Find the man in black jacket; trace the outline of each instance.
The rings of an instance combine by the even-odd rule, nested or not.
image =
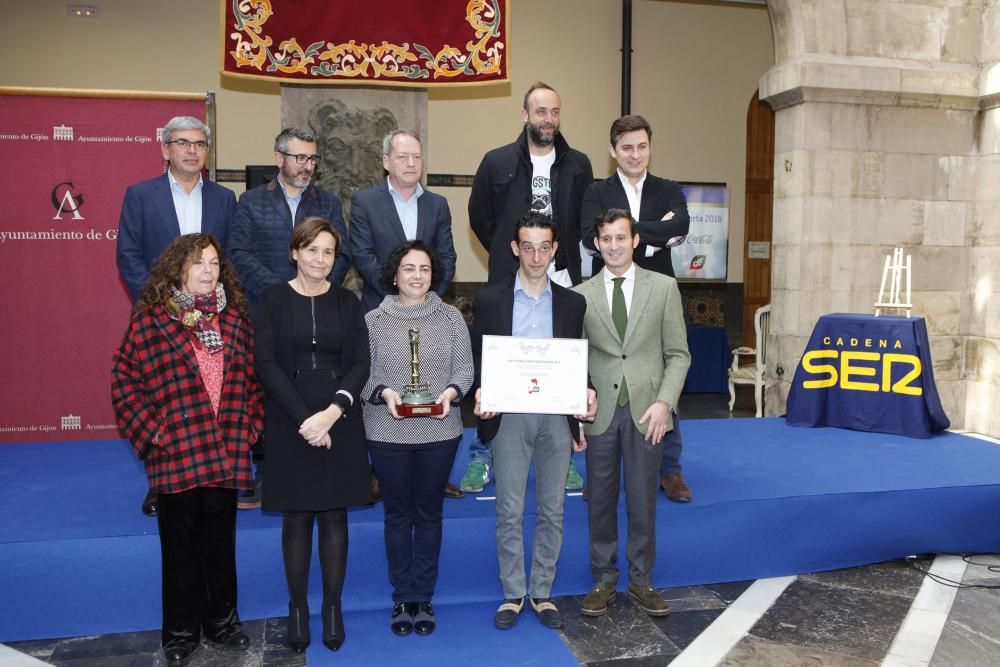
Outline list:
[[[488,282],[504,280],[513,274],[519,265],[510,248],[517,219],[529,210],[538,211],[551,217],[556,228],[559,251],[554,263],[554,270],[567,270],[572,285],[581,282],[578,224],[584,192],[594,179],[591,163],[585,154],[570,147],[560,132],[560,99],[556,91],[546,84],[536,81],[525,94],[521,113],[524,129],[516,141],[486,153],[475,175],[468,207],[471,226],[478,239],[489,253]]]
[[[538,211],[553,220],[558,250],[547,272],[554,283],[567,287],[581,282],[581,267],[579,225],[583,195],[593,180],[592,165],[585,154],[570,147],[559,131],[561,102],[555,90],[546,84],[535,81],[523,97],[521,116],[524,127],[519,137],[512,143],[487,152],[476,173],[468,205],[470,224],[479,241],[489,253],[488,282],[493,284],[511,279],[518,267],[518,261],[511,250],[510,241],[514,238],[517,220],[528,211]],[[475,438],[469,448],[471,461],[460,485],[463,491],[478,492],[489,482],[492,459],[490,445]],[[567,489],[581,489],[584,481],[571,461],[566,484]]]
[[[596,220],[604,211],[614,208],[628,210],[636,221],[640,240],[633,253],[633,260],[639,267],[674,277],[670,248],[684,242],[689,230],[689,215],[685,197],[680,183],[652,175],[647,171],[651,155],[651,125],[640,115],[625,115],[614,121],[610,131],[610,153],[617,163],[616,172],[606,179],[595,182],[587,189],[583,202],[580,222],[581,238],[588,251],[595,253],[593,228]],[[660,486],[674,502],[690,502],[692,494],[684,478],[680,462],[682,441],[679,418],[675,416],[673,429],[663,440],[663,459],[660,471]],[[593,260],[593,276],[604,267],[598,253]]]

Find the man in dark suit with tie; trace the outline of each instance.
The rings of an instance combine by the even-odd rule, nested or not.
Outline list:
[[[480,406],[481,392],[477,388],[475,413],[479,416],[478,435],[482,442],[492,442],[496,492],[496,539],[500,576],[505,598],[494,615],[497,629],[509,629],[517,620],[528,595],[530,604],[543,624],[553,629],[563,626],[560,614],[550,597],[563,536],[564,485],[573,448],[583,449],[577,419],[592,420],[597,408],[595,390],[588,389],[588,413],[575,416],[483,413]],[[559,246],[551,218],[534,210],[519,217],[509,247],[519,262],[519,270],[507,278],[489,284],[476,293],[474,334],[472,343],[477,383],[482,373],[482,335],[514,336],[537,338],[582,338],[586,305],[585,298],[551,281],[546,271]],[[532,464],[535,471],[536,519],[530,580],[525,577],[523,523],[526,484]]]
[[[442,278],[436,290],[442,296],[454,277],[457,258],[453,242],[450,211],[445,197],[424,189],[420,183],[423,168],[421,139],[417,133],[407,130],[394,130],[383,139],[383,165],[388,177],[379,184],[356,192],[351,199],[351,221],[350,240],[353,263],[364,282],[362,301],[366,310],[372,310],[380,304],[386,295],[379,278],[383,264],[392,251],[407,241],[420,240],[437,252],[441,262]]]
[[[264,290],[272,285],[290,280],[296,272],[289,260],[289,247],[293,228],[309,216],[327,219],[345,240],[347,236],[340,202],[335,195],[315,185],[312,181],[318,160],[316,136],[310,131],[297,128],[285,128],[275,137],[274,156],[279,172],[272,181],[245,192],[240,198],[226,249],[245,288],[253,317]],[[259,446],[255,445],[255,488],[239,498],[238,507],[243,510],[259,507],[261,503],[264,465]],[[341,284],[352,262],[347,243],[338,243],[334,266],[328,279],[334,287]]]
[[[183,234],[200,232],[213,235],[223,247],[227,241],[230,224],[236,208],[236,200],[232,191],[211,181],[205,180],[202,175],[211,141],[211,131],[201,120],[188,116],[179,116],[170,119],[161,131],[161,153],[169,168],[164,174],[131,186],[126,191],[121,209],[116,247],[116,261],[120,275],[127,287],[133,302],[138,298],[153,266],[161,254],[174,239]],[[158,512],[158,498],[150,490],[142,504],[142,512],[153,517]]]
[[[120,216],[116,250],[116,259],[119,272],[130,292],[133,302],[137,299],[153,265],[166,247],[179,235],[198,232],[212,234],[223,247],[228,239],[229,228],[236,208],[236,200],[232,191],[202,177],[211,139],[210,129],[199,119],[187,115],[170,119],[161,132],[161,152],[169,167],[164,174],[131,186],[126,190]]]
[[[614,121],[610,131],[610,153],[617,163],[616,173],[589,186],[583,200],[580,224],[581,238],[586,249],[594,254],[593,275],[597,275],[604,264],[594,245],[592,230],[595,221],[602,212],[615,208],[629,211],[636,223],[640,240],[633,253],[633,261],[641,268],[674,277],[670,248],[684,242],[689,230],[689,216],[685,197],[680,183],[649,174],[648,167],[651,155],[651,125],[640,115],[625,115]],[[671,500],[678,502],[690,502],[692,494],[684,478],[680,462],[682,447],[680,420],[675,418],[674,428],[666,437],[663,448],[663,460],[660,470],[660,486]]]

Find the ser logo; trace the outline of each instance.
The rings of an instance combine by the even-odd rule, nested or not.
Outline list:
[[[83,194],[73,194],[73,182],[63,182],[56,185],[51,192],[51,202],[56,212],[53,220],[62,220],[64,214],[72,214],[72,220],[83,220],[85,219],[80,210],[84,202],[84,198]]]
[[[891,393],[915,396],[922,396],[922,387],[911,384],[922,374],[922,363],[919,357],[911,354],[870,352],[855,350],[820,349],[807,352],[802,359],[802,368],[806,374],[815,378],[802,381],[803,389],[822,389],[836,386],[844,390]],[[892,381],[895,368],[905,371],[897,381]],[[868,377],[870,381],[859,379]]]

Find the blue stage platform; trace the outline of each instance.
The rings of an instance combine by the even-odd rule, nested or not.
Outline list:
[[[695,500],[686,506],[669,502],[661,495],[658,510],[658,557],[654,583],[660,587],[742,580],[825,570],[881,561],[919,552],[1000,552],[1000,445],[948,432],[926,440],[825,428],[788,428],[782,418],[685,421],[684,466]],[[154,629],[160,624],[159,548],[155,522],[137,511],[146,487],[142,470],[123,441],[1,445],[0,459],[0,642]],[[435,600],[443,631],[419,646],[445,657],[467,631],[492,628],[492,613],[501,597],[495,554],[493,502],[468,495],[462,500],[447,500],[440,582]],[[284,616],[287,602],[280,552],[280,517],[253,511],[238,514],[239,610],[244,619]],[[349,565],[344,602],[350,616],[384,626],[390,605],[382,535],[382,513],[379,505],[351,512]],[[578,495],[567,498],[564,543],[554,595],[583,594],[591,587],[587,548],[586,504]],[[366,648],[354,633],[348,647],[376,663],[382,650],[390,663],[397,639],[379,630]],[[501,664],[512,647],[511,636],[489,631],[477,639],[490,664]],[[573,660],[554,633],[544,634],[537,623],[522,623],[517,631],[543,633],[536,640],[553,643],[549,665]],[[466,464],[467,434],[451,477],[457,482]],[[317,567],[312,609],[319,610]],[[525,518],[529,536],[534,517]],[[492,484],[480,496],[491,496]],[[583,473],[583,455],[576,456]]]

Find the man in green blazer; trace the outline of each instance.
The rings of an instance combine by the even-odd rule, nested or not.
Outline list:
[[[640,241],[635,221],[625,209],[610,209],[598,217],[593,236],[604,263],[604,269],[588,281],[574,288],[588,300],[583,333],[589,340],[589,374],[597,391],[598,409],[594,422],[586,426],[589,505],[590,559],[595,586],[582,603],[581,612],[589,617],[605,614],[609,600],[614,599],[619,572],[616,566],[618,538],[617,517],[620,471],[624,467],[628,529],[626,551],[629,564],[629,595],[649,616],[666,616],[670,609],[651,583],[655,556],[655,511],[663,437],[673,428],[672,419],[690,364],[680,294],[674,278],[640,268],[633,263],[633,250]]]

